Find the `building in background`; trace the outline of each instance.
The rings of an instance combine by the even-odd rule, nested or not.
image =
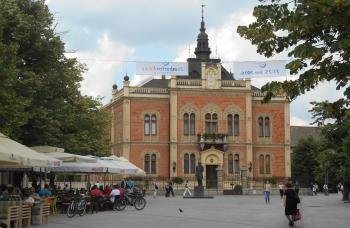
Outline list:
[[[257,87],[252,86],[250,80],[235,80],[234,76],[223,67],[220,59],[210,58],[211,51],[209,46],[208,37],[205,31],[205,24],[202,16],[200,32],[197,38],[196,57],[188,59],[188,76],[173,75],[169,78],[153,79],[141,86],[130,87],[128,75],[124,77],[123,88],[119,90],[115,84],[113,88],[113,99],[106,107],[111,112],[112,118],[110,133],[112,148],[112,154],[125,157],[144,170],[150,176],[175,177],[194,177],[195,168],[200,160],[204,168],[204,183],[207,188],[216,187],[219,169],[223,177],[232,177],[244,174],[251,177],[276,177],[283,178],[291,176],[290,146],[290,116],[289,103],[284,95],[273,97],[270,103],[262,104],[263,95]]]

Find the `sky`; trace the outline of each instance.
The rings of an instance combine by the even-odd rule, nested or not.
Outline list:
[[[165,0],[45,0],[57,23],[56,30],[65,44],[68,57],[76,57],[81,62],[86,64],[87,71],[83,73],[84,79],[81,86],[81,92],[86,95],[103,98],[103,103],[107,103],[111,100],[112,85],[116,84],[121,88],[124,75],[128,74],[131,80],[131,85],[137,85],[146,80],[145,76],[135,75],[135,61],[185,61],[189,56],[193,57],[200,26],[201,16],[201,4],[205,4],[204,15],[212,58],[220,58],[223,62],[268,60],[256,52],[256,48],[247,40],[240,37],[236,31],[238,25],[247,25],[255,20],[252,14],[254,6],[258,4],[258,0]],[[312,121],[310,101],[333,101],[343,96],[341,92],[336,90],[333,82],[320,83],[317,88],[299,97],[291,103],[291,125],[309,126]],[[260,78],[252,79],[252,85],[259,87],[272,80],[285,81],[286,77],[279,78]],[[285,52],[271,58],[271,60],[290,60]],[[287,80],[295,80],[298,76],[287,76]],[[227,63],[225,66],[227,70],[231,70],[232,65]]]

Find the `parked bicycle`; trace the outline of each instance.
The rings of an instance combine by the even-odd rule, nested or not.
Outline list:
[[[123,199],[117,199],[113,207],[113,210],[122,211],[126,208],[127,205],[134,206],[136,210],[142,210],[145,208],[146,204],[146,200],[145,200],[141,191],[135,188],[129,193],[127,194],[126,195]]]
[[[86,200],[79,196],[75,196],[71,202],[67,209],[67,217],[71,218],[75,216],[77,213],[80,216],[82,216],[86,214]]]

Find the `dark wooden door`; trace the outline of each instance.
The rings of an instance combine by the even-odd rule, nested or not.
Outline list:
[[[218,166],[216,165],[206,165],[206,188],[217,188],[217,170],[216,170]]]

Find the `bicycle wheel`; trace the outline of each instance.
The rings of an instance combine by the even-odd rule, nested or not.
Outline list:
[[[79,216],[82,216],[86,214],[86,202],[84,201],[80,201],[78,205],[78,210],[77,208]]]
[[[113,206],[113,210],[122,211],[125,209],[127,204],[125,200],[117,200],[117,201]]]
[[[71,218],[75,216],[76,211],[75,210],[75,203],[73,200],[68,207],[67,210],[67,217]]]
[[[134,207],[138,210],[143,210],[145,208],[146,204],[146,200],[142,197],[139,197],[135,199],[134,203]]]

